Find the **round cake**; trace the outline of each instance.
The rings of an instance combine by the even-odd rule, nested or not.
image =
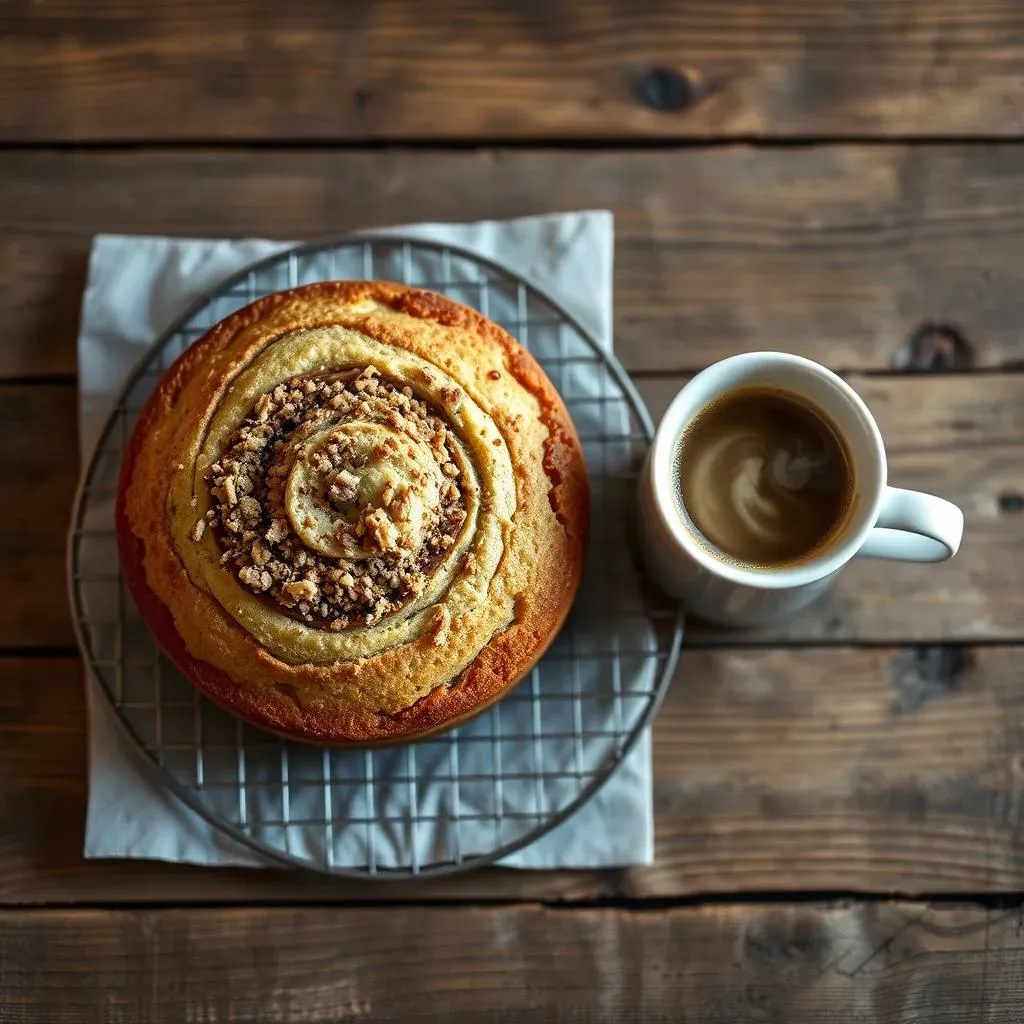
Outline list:
[[[434,293],[387,282],[326,282],[267,296],[222,321],[189,348],[166,373],[139,416],[125,452],[117,494],[117,538],[126,584],[164,652],[210,699],[257,726],[310,742],[360,745],[406,741],[456,725],[499,699],[535,664],[565,619],[581,576],[588,524],[587,479],[580,444],[565,406],[538,364],[509,334],[476,312]]]

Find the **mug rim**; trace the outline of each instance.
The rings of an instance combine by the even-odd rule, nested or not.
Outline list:
[[[710,574],[734,583],[764,590],[786,589],[815,582],[836,572],[846,564],[864,544],[880,513],[887,483],[887,464],[883,440],[876,421],[861,397],[836,373],[816,361],[790,353],[766,350],[738,354],[712,363],[697,374],[676,394],[658,425],[651,448],[649,477],[655,508],[663,526],[675,544]],[[843,533],[820,554],[809,559],[806,563],[777,569],[755,569],[736,565],[716,556],[699,544],[684,524],[676,509],[674,466],[675,445],[686,423],[716,395],[731,390],[728,384],[701,401],[699,406],[688,412],[694,394],[709,375],[750,365],[767,367],[780,365],[801,370],[825,380],[851,404],[866,431],[872,451],[873,467],[855,466],[855,501],[862,501],[865,483],[873,487],[868,513],[857,530]]]

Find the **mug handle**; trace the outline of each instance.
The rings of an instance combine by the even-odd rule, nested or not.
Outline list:
[[[938,562],[953,557],[959,548],[963,534],[964,518],[962,510],[951,502],[933,495],[905,489],[886,487],[881,512],[865,543],[858,552],[859,556],[918,562]]]

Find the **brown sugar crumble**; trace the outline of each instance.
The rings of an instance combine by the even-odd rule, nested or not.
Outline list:
[[[221,550],[221,564],[232,566],[240,582],[250,591],[272,601],[291,617],[335,631],[378,622],[422,594],[430,573],[453,546],[467,516],[461,468],[453,455],[457,442],[444,416],[410,389],[381,375],[373,366],[344,371],[317,373],[291,378],[258,397],[250,413],[229,440],[222,455],[205,476],[214,506],[194,527],[193,540],[201,540],[208,521]],[[333,558],[307,547],[293,530],[285,505],[289,472],[309,436],[332,426],[360,422],[386,426],[393,433],[368,457],[342,442],[328,444],[309,457],[323,486],[318,493],[303,496],[329,515],[344,556]],[[413,491],[425,483],[426,476],[385,486],[373,504],[360,505],[360,480],[369,463],[398,451],[403,437],[428,449],[440,472],[439,507],[425,509],[424,532],[417,546],[409,523]]]

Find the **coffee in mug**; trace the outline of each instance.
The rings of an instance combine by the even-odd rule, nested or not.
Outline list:
[[[836,374],[809,359],[780,352],[757,352],[730,357],[703,370],[676,395],[658,427],[639,481],[640,530],[646,564],[653,579],[701,618],[721,625],[758,626],[797,612],[822,595],[854,556],[922,562],[945,560],[956,554],[963,534],[963,511],[944,499],[889,484],[884,444],[875,420],[861,398]]]
[[[710,552],[737,565],[755,569],[776,569],[800,564],[826,547],[844,528],[856,489],[852,459],[838,431],[824,412],[797,395],[776,388],[751,386],[728,391],[710,402],[686,425],[679,438],[675,460],[678,479],[677,510],[686,525]]]

